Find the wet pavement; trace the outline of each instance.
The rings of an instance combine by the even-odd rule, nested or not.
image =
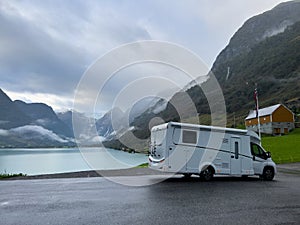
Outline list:
[[[278,166],[278,173],[273,181],[263,181],[256,177],[243,178],[235,177],[215,177],[213,181],[209,182],[202,181],[196,176],[189,179],[184,179],[180,176],[169,178],[157,184],[139,187],[131,187],[115,183],[102,177],[86,178],[71,178],[31,180],[9,180],[0,182],[0,225],[18,224],[22,225],[47,224],[170,224],[283,224],[299,224],[300,218],[300,180],[299,167]],[[141,179],[152,181],[158,179],[158,175],[142,175],[140,176],[130,176],[114,177],[120,181],[137,182]]]

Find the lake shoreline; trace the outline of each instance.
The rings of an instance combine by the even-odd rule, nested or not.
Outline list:
[[[157,171],[147,168],[131,168],[129,169],[107,170],[93,170],[74,172],[57,173],[51,174],[33,175],[25,176],[9,177],[11,178],[0,179],[0,182],[4,180],[24,180],[43,179],[49,179],[70,178],[74,178],[103,177],[124,176],[132,176],[153,175],[160,175],[163,173],[158,171]]]

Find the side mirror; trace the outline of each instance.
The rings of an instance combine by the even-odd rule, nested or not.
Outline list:
[[[266,152],[267,158],[271,158],[271,154],[268,150],[268,152]]]

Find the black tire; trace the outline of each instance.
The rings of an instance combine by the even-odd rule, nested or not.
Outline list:
[[[203,170],[200,174],[200,176],[203,180],[208,181],[212,180],[213,176],[214,176],[214,172],[212,168],[211,167],[207,167],[207,168]]]
[[[264,168],[264,169],[262,177],[263,179],[269,181],[273,180],[275,173],[274,174],[274,169],[271,167],[268,167]]]
[[[242,179],[247,179],[248,177],[248,175],[242,175]]]

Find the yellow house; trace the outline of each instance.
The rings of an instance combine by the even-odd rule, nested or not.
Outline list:
[[[272,134],[278,135],[279,134],[286,134],[295,128],[294,122],[294,115],[292,111],[285,106],[281,104],[277,104],[272,106],[260,109],[258,113],[259,117],[260,125],[260,129],[261,133]],[[256,110],[251,110],[245,120],[245,125],[247,129],[248,130],[252,130],[256,132],[258,132],[258,119],[256,116]]]

